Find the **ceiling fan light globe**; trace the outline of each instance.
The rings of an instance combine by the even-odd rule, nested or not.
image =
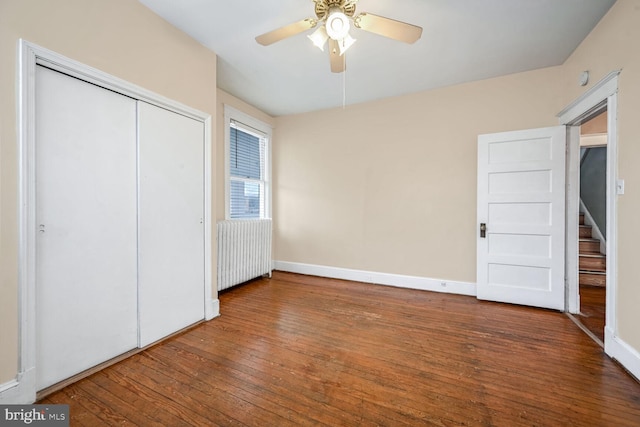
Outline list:
[[[354,44],[357,40],[357,39],[352,38],[348,33],[343,39],[338,42],[339,50],[339,52],[341,56],[346,52],[348,48]]]
[[[350,26],[348,17],[344,13],[340,12],[334,12],[330,14],[325,23],[326,31],[329,37],[334,40],[341,40],[347,36],[349,32]]]
[[[324,47],[329,37],[324,26],[320,26],[319,28],[315,30],[312,34],[307,36],[313,43],[317,47],[322,51],[324,51]]]

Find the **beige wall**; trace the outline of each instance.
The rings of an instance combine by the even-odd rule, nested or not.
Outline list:
[[[216,130],[217,146],[217,155],[216,172],[217,184],[218,206],[216,214],[217,220],[225,220],[225,163],[225,146],[224,109],[224,105],[228,105],[272,127],[275,127],[275,118],[222,90],[218,89],[217,94],[217,99],[218,103],[217,110],[217,120],[218,125]]]
[[[278,117],[275,135],[274,166],[274,215],[275,223],[274,256],[276,260],[468,282],[476,282],[476,200],[477,134],[556,125],[555,113],[560,110],[560,67],[555,67],[348,107],[300,115]]]
[[[16,132],[16,64],[18,39],[22,38],[202,111],[211,114],[213,123],[216,116],[216,55],[167,23],[135,0],[1,0],[0,5],[0,280],[0,384],[13,379],[17,371],[17,284],[18,278],[17,255],[17,198],[18,174]],[[212,211],[218,210],[213,196]]]
[[[640,170],[637,165],[640,160],[640,55],[638,53],[638,42],[640,38],[640,0],[618,0],[609,12],[567,61],[562,68],[563,86],[563,103],[567,104],[588,89],[613,70],[622,69],[619,79],[618,118],[618,145],[619,177],[625,179],[625,194],[618,197],[618,304],[618,332],[622,339],[640,352],[640,273],[637,267],[638,261],[637,243],[640,239],[640,222],[637,218],[640,211]],[[589,70],[591,75],[590,84],[584,89],[577,84],[579,74],[584,70]]]

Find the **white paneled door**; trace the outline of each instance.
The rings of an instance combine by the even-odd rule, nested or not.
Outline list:
[[[204,123],[140,101],[138,107],[139,123],[139,282],[140,346],[142,347],[204,318],[204,193]]]
[[[136,347],[137,343],[137,283],[136,189],[134,184],[136,179],[136,101],[132,99],[38,65],[36,73],[36,191],[37,244],[36,253],[36,333],[37,389],[41,389]]]
[[[565,151],[566,131],[564,127],[547,128],[482,135],[478,136],[477,297],[481,299],[563,310],[565,306],[564,270],[565,208]]]

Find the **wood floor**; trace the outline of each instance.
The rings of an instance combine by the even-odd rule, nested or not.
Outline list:
[[[325,279],[275,272],[272,279],[261,279],[220,294],[221,316],[93,375],[45,398],[41,403],[70,403],[71,425],[210,426],[306,426],[310,425],[345,426],[640,426],[640,385],[612,360],[563,313],[481,301],[474,298]]]
[[[606,288],[599,286],[588,286],[580,285],[580,308],[581,314],[575,317],[580,322],[590,331],[604,343],[605,312],[606,314]]]

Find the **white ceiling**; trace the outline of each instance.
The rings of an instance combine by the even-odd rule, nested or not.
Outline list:
[[[218,54],[217,83],[218,87],[274,116],[298,113],[352,104],[466,82],[562,64],[616,1],[609,0],[359,0],[356,13],[368,12],[421,26],[424,30],[421,39],[411,46],[352,27],[351,35],[359,41],[347,51],[347,71],[343,74],[330,73],[328,51],[322,52],[306,37],[312,30],[266,47],[259,45],[254,39],[258,35],[314,15],[313,0],[139,0],[147,7]]]

